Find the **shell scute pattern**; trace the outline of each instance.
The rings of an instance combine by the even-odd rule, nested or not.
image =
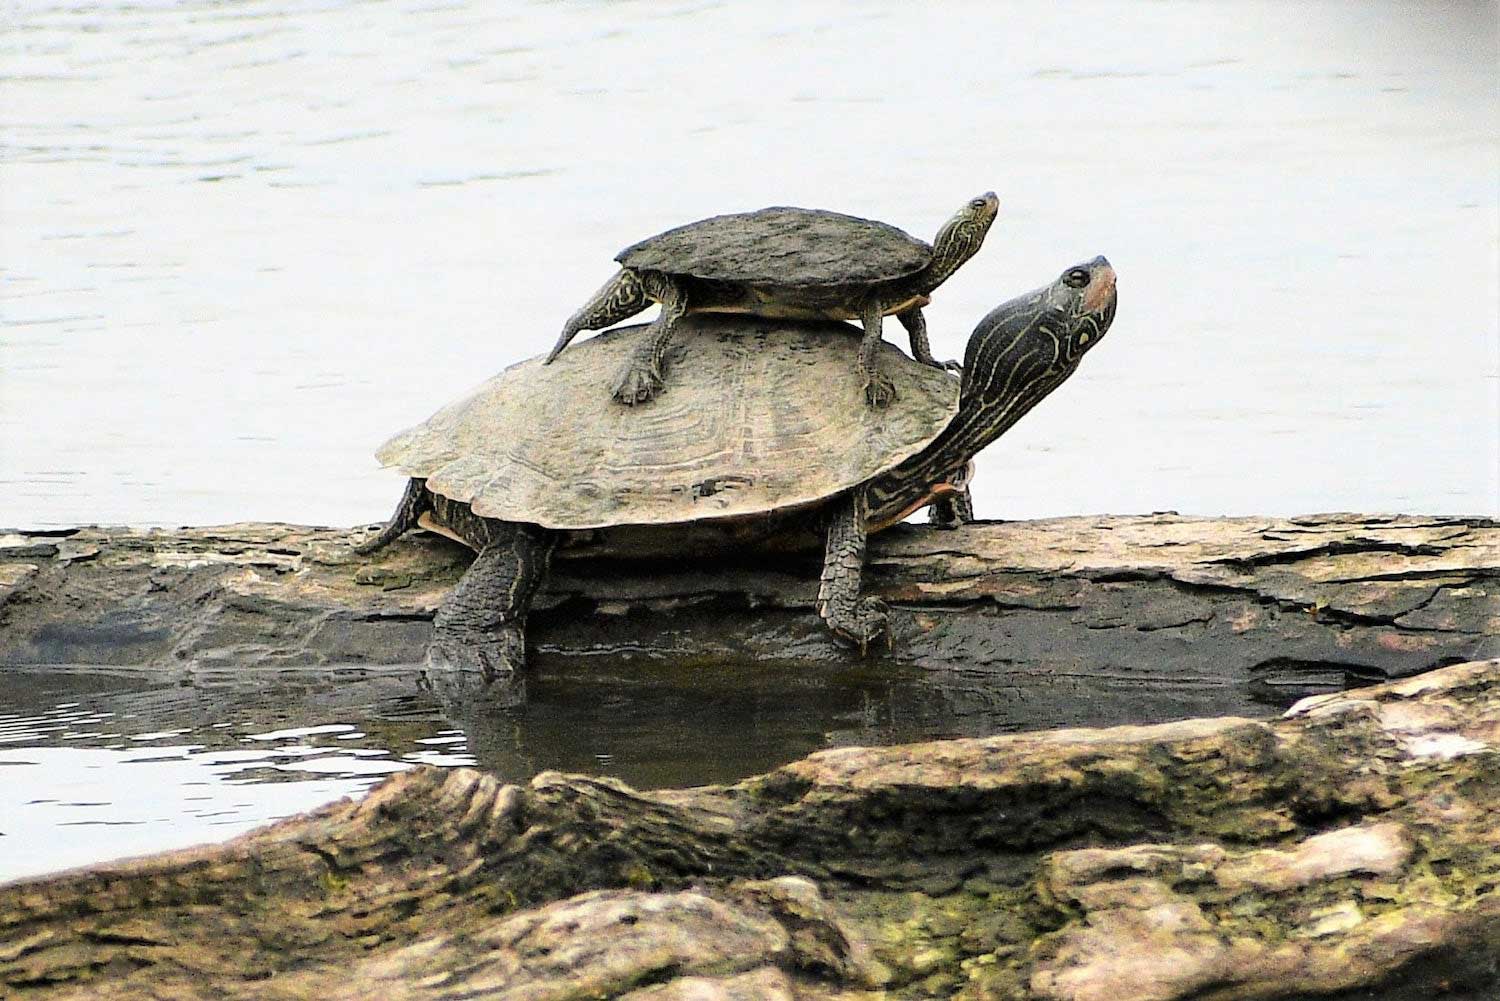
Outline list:
[[[902,397],[896,406],[875,415],[864,405],[862,379],[847,363],[861,333],[849,324],[792,324],[756,317],[703,314],[681,320],[672,388],[649,405],[631,409],[615,406],[603,388],[637,342],[642,326],[614,329],[578,345],[545,368],[537,358],[514,365],[417,427],[396,435],[376,453],[381,463],[425,480],[435,493],[470,504],[478,515],[563,529],[584,529],[626,524],[664,524],[748,516],[814,503],[869,479],[918,451],[938,435],[957,410],[958,381],[949,374],[916,362],[887,344],[882,362]]]
[[[713,280],[766,285],[771,287],[869,284],[912,275],[932,261],[933,247],[892,225],[829,211],[774,206],[759,211],[716,216],[666,231],[624,249],[615,259],[622,265],[639,270],[652,270]]]

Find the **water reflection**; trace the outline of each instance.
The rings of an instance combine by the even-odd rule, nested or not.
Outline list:
[[[1165,686],[1126,672],[1085,677],[1017,665],[1015,674],[975,674],[852,662],[844,668],[725,664],[632,664],[616,672],[597,658],[548,658],[528,676],[525,705],[494,704],[473,685],[420,683],[417,667],[285,670],[249,678],[234,669],[199,669],[190,684],[164,684],[145,675],[91,668],[3,668],[0,679],[0,879],[224,838],[343,796],[357,795],[385,775],[419,764],[480,767],[507,781],[524,782],[543,769],[606,774],[645,789],[734,782],[831,746],[886,744],[1067,726],[1099,726],[1216,714],[1263,715],[1299,696],[1345,685],[1347,677],[1298,678],[1293,689],[1172,679]]]

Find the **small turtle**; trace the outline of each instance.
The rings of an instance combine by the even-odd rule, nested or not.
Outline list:
[[[1068,377],[1107,330],[1116,311],[1115,271],[1102,256],[1066,270],[1054,283],[997,307],[978,324],[967,345],[962,380],[883,345],[884,364],[903,401],[878,418],[858,403],[864,387],[843,353],[861,335],[851,325],[723,316],[691,316],[680,323],[682,382],[645,420],[579,389],[635,353],[650,327],[620,328],[592,338],[551,369],[532,359],[513,366],[423,423],[390,439],[376,456],[411,479],[391,520],[357,551],[370,553],[418,526],[450,536],[477,551],[477,557],[436,614],[427,664],[477,670],[486,681],[515,673],[523,664],[525,617],[554,555],[672,556],[690,561],[717,551],[823,545],[824,561],[816,608],[836,637],[863,650],[887,631],[887,607],[859,593],[867,537],[930,504],[932,521],[952,526],[972,519],[966,489],[970,460]]]
[[[988,192],[967,202],[940,230],[931,246],[888,224],[833,212],[792,207],[771,207],[752,212],[716,216],[669,230],[626,248],[615,258],[623,268],[569,319],[544,364],[551,363],[580,330],[608,327],[661,302],[662,312],[617,374],[612,395],[628,406],[654,398],[663,386],[663,359],[682,315],[696,312],[747,313],[777,318],[861,320],[865,334],[858,355],[868,405],[883,408],[895,398],[894,384],[876,365],[884,315],[895,314],[909,332],[913,357],[926,364],[944,367],[932,357],[921,307],[929,304],[929,294],[978,251],[999,209],[995,193]]]

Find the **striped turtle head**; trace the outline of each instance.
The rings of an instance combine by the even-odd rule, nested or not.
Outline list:
[[[994,191],[989,191],[971,199],[955,213],[945,225],[940,234],[947,231],[950,227],[961,226],[976,230],[981,241],[998,214],[998,198]]]
[[[1106,258],[1101,256],[1066,269],[1053,283],[998,306],[978,324],[966,350],[960,411],[985,411],[984,423],[997,422],[996,436],[1072,374],[1084,354],[1100,341],[1111,325],[1117,307],[1116,274]]]
[[[928,291],[940,284],[978,251],[998,213],[998,199],[994,192],[987,192],[966,202],[940,229],[933,242],[933,259],[926,270],[927,274],[923,283]]]
[[[924,450],[873,481],[868,489],[877,526],[891,523],[945,493],[960,491],[967,482],[966,466],[977,453],[1000,436],[1075,371],[1083,355],[1109,330],[1116,308],[1115,272],[1103,256],[1067,269],[1053,283],[998,306],[979,322],[967,346],[959,408],[940,436]]]

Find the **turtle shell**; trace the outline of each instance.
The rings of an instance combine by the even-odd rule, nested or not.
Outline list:
[[[888,344],[879,362],[898,388],[898,402],[878,412],[868,407],[856,356],[860,330],[844,323],[799,324],[758,317],[700,314],[679,320],[669,358],[673,374],[667,391],[650,403],[627,408],[611,400],[609,388],[645,326],[612,329],[572,348],[547,367],[536,358],[515,364],[420,425],[395,436],[376,452],[381,464],[425,480],[434,493],[468,503],[478,515],[560,529],[667,524],[750,516],[817,503],[891,468],[935,439],[957,410],[960,383],[950,373],[916,362]]]
[[[901,278],[921,270],[932,260],[932,246],[889,224],[833,212],[790,207],[771,207],[752,212],[716,216],[666,231],[628,247],[614,259],[625,267],[710,279],[772,286],[857,285]]]

